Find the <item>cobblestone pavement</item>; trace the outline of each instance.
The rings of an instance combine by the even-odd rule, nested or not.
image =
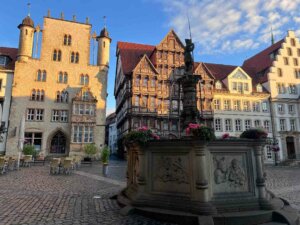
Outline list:
[[[118,225],[156,225],[167,224],[137,215],[123,216],[119,214],[119,207],[116,201],[109,198],[121,190],[125,183],[125,163],[112,161],[110,170],[111,174],[109,179],[101,177],[101,167],[98,163],[91,166],[84,166],[70,175],[49,175],[49,165],[41,166],[33,166],[30,168],[23,168],[19,171],[12,171],[4,175],[0,175],[0,225],[15,225],[19,224],[38,225],[57,225],[61,224],[68,225],[88,225],[101,224],[105,225],[109,224]],[[115,179],[120,178],[118,181],[110,183]],[[83,175],[76,174],[81,172]]]
[[[70,175],[49,175],[49,165],[41,166],[33,166],[30,168],[23,168],[19,171],[12,171],[4,175],[0,175],[0,225],[16,225],[21,224],[26,225],[52,225],[57,224],[92,225],[96,224],[129,225],[171,225],[137,215],[123,216],[119,213],[119,207],[115,200],[109,198],[117,193],[124,187],[126,179],[126,162],[113,160],[110,165],[108,178],[101,177],[101,173],[102,169],[100,163],[95,163],[91,166],[85,165]],[[286,199],[300,209],[300,168],[282,168],[267,167],[267,187],[275,194]]]

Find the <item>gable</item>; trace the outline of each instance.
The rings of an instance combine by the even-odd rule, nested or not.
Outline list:
[[[148,57],[146,56],[148,55],[144,55],[138,63],[136,67],[135,67],[133,71],[134,73],[145,74],[158,74],[158,73]]]
[[[158,50],[167,49],[171,50],[174,49],[182,51],[184,51],[184,46],[183,44],[177,35],[173,30],[170,30],[166,36],[163,39],[156,47]]]
[[[214,78],[209,72],[202,62],[200,63],[194,63],[194,74],[197,75],[201,75],[202,79],[203,80],[207,80],[214,79]]]
[[[228,75],[229,80],[230,79],[245,80],[251,80],[251,78],[244,70],[239,67],[238,67]]]

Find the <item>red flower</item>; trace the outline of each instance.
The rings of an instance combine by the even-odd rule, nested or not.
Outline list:
[[[222,139],[226,139],[230,137],[229,133],[225,133],[222,135]]]
[[[152,134],[152,136],[155,140],[159,140],[160,138],[158,135],[154,134]]]
[[[147,131],[148,129],[148,127],[147,126],[143,126],[137,130],[142,131]]]
[[[190,127],[187,127],[186,130],[186,135],[189,135],[191,130],[190,131]]]

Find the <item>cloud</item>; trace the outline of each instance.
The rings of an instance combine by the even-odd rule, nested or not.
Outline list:
[[[263,44],[270,43],[271,37],[270,31],[272,26],[274,35],[277,40],[291,27],[296,27],[300,22],[300,17],[297,16],[297,13],[300,9],[300,0],[250,0],[245,1],[235,0],[162,0],[158,1],[163,7],[168,16],[169,27],[174,27],[180,37],[185,38],[189,36],[187,15],[189,15],[190,22],[193,40],[198,47],[197,51],[208,54],[224,53],[225,54],[249,50],[257,48]]]

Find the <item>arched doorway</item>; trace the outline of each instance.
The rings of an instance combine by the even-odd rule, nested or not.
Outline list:
[[[287,138],[286,136],[286,141],[287,151],[288,159],[296,159],[295,149],[294,138],[295,137],[289,136]]]
[[[51,141],[50,149],[50,153],[55,154],[65,154],[66,152],[66,138],[64,134],[60,131],[58,131],[53,137]]]

